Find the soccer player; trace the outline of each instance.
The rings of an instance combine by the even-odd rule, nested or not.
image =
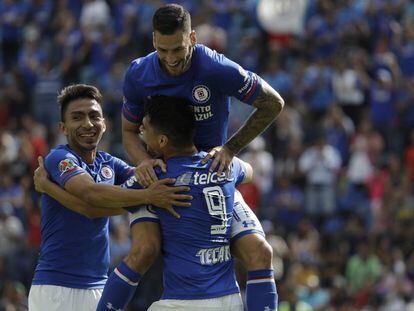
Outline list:
[[[230,231],[234,201],[235,186],[242,182],[249,182],[252,178],[252,169],[250,165],[236,158],[232,161],[228,175],[209,171],[209,166],[213,160],[203,163],[207,152],[197,150],[193,142],[196,123],[193,110],[184,98],[154,97],[149,100],[141,127],[142,137],[152,154],[162,157],[168,167],[168,173],[162,173],[158,170],[158,177],[176,179],[176,184],[189,185],[192,198],[192,207],[178,211],[181,217],[177,219],[159,209],[154,210],[152,216],[148,216],[148,208],[137,207],[131,217],[131,230],[141,222],[153,221],[161,225],[164,268],[164,291],[161,300],[153,304],[149,309],[153,311],[168,310],[182,310],[195,311],[200,310],[232,311],[243,310],[243,305],[234,273],[232,258],[230,252]],[[128,299],[118,299],[122,296],[130,298],[133,294],[140,276],[125,265],[122,261],[109,278],[97,310],[124,310]],[[130,188],[141,188],[134,175],[126,184]]]
[[[218,174],[225,170],[229,174],[229,165],[236,154],[273,122],[282,109],[284,102],[280,95],[256,74],[245,70],[239,65],[205,46],[197,44],[196,33],[191,28],[190,15],[181,5],[169,4],[158,9],[153,16],[153,44],[156,51],[133,61],[126,73],[123,90],[124,94],[123,117],[123,140],[126,150],[137,167],[136,174],[138,181],[145,187],[157,180],[153,167],[160,164],[159,160],[153,159],[147,151],[144,143],[138,135],[143,116],[144,106],[149,97],[157,95],[182,96],[192,102],[197,124],[195,138],[195,144],[198,150],[208,151],[204,161],[214,158],[210,167],[211,172],[217,170]],[[270,311],[276,309],[277,294],[273,276],[272,261],[272,249],[266,241],[259,220],[238,194],[234,209],[234,220],[232,224],[232,251],[248,271],[246,297],[248,310],[264,310],[267,305]],[[257,108],[243,126],[227,141],[227,129],[229,109],[229,101],[231,96]],[[135,240],[152,240],[154,245],[160,245],[158,229],[155,223],[150,229],[148,224],[143,228],[138,228],[131,234],[136,235]],[[131,260],[129,267],[139,273],[145,270],[139,262]],[[159,246],[153,249],[152,258],[159,250]],[[161,163],[161,170],[166,171],[165,163]]]
[[[36,268],[29,296],[29,310],[34,311],[50,311],[95,310],[105,284],[109,267],[108,226],[108,216],[123,213],[120,207],[133,206],[140,204],[151,204],[164,207],[172,212],[172,205],[189,206],[188,202],[176,201],[184,199],[189,200],[191,196],[177,193],[188,190],[188,187],[168,187],[164,184],[175,181],[171,179],[160,180],[158,184],[145,190],[126,189],[116,186],[127,180],[133,173],[133,169],[123,161],[97,149],[98,144],[105,130],[105,124],[101,108],[102,96],[96,87],[85,85],[73,85],[63,89],[58,97],[61,108],[61,119],[60,128],[67,139],[67,145],[59,145],[48,154],[45,160],[45,167],[54,183],[44,178],[45,182],[36,185],[49,193],[42,196],[41,207],[42,213],[41,218],[42,242],[39,261]],[[140,242],[145,245],[145,241]]]

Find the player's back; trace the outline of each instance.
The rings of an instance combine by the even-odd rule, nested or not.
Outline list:
[[[208,169],[209,163],[202,165],[201,161],[205,155],[204,151],[190,157],[175,157],[167,160],[168,174],[159,178],[170,177],[176,178],[176,185],[190,185],[190,192],[193,197],[191,208],[176,208],[182,218],[176,219],[163,209],[157,209],[157,213],[160,219],[163,237],[164,275],[164,288],[163,299],[204,299],[218,297],[240,292],[234,274],[233,263],[230,252],[230,234],[235,186],[243,180],[245,173],[244,169],[237,160],[233,163],[231,173],[228,179],[224,176],[218,176],[216,172],[210,173]]]

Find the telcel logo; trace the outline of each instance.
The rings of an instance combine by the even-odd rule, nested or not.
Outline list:
[[[194,185],[206,185],[212,183],[221,183],[225,181],[226,181],[226,176],[224,171],[222,174],[218,175],[217,172],[211,172],[203,174],[196,172],[194,175]],[[233,180],[229,178],[228,181],[229,181]]]

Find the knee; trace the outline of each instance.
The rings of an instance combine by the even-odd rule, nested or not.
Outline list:
[[[263,239],[259,241],[258,241],[254,251],[252,255],[251,265],[255,265],[260,268],[269,268],[272,266],[273,254],[273,250],[270,244],[264,239]]]
[[[250,271],[255,270],[264,269],[268,269],[272,268],[273,254],[273,250],[269,243],[265,239],[264,237],[255,236],[254,238],[250,238],[246,243],[240,244],[241,248],[238,250],[239,258],[242,262],[246,269]]]
[[[143,241],[138,245],[134,245],[126,257],[125,261],[132,269],[141,274],[144,274],[156,260],[160,254],[160,249],[161,247],[159,241],[152,241],[146,240],[148,241]]]

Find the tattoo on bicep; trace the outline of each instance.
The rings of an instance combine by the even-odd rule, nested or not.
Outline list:
[[[257,97],[253,103],[253,106],[259,109],[261,108],[265,109],[269,109],[273,112],[275,111],[279,112],[282,108],[281,101],[281,99],[277,92],[270,87],[266,82],[263,82],[262,89]]]

